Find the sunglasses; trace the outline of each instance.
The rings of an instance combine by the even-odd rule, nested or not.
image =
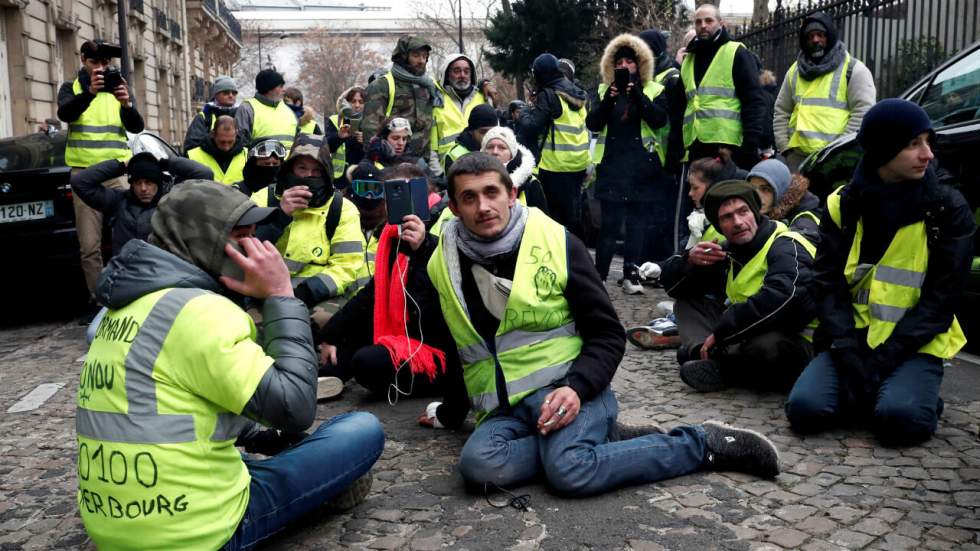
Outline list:
[[[375,180],[365,180],[355,179],[351,185],[351,191],[357,196],[369,199],[380,199],[384,197],[384,187],[383,182]]]

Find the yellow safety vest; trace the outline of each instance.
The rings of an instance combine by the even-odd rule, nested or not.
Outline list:
[[[873,349],[885,342],[906,313],[917,305],[925,279],[930,255],[925,222],[921,221],[900,228],[877,264],[860,264],[861,243],[863,235],[863,219],[859,219],[844,270],[844,276],[850,287],[856,329],[867,328],[867,345]],[[966,344],[966,338],[955,315],[949,328],[918,349],[920,353],[932,355],[942,359],[952,358]],[[827,207],[832,220],[837,226],[841,227],[840,188],[827,197]]]
[[[847,75],[852,59],[849,52],[842,63],[831,73],[824,74],[813,80],[805,80],[799,74],[796,62],[792,65],[787,76],[794,84],[794,108],[788,123],[790,138],[787,146],[808,154],[818,151],[839,137],[846,130],[850,115],[847,102]]]
[[[662,162],[665,162],[666,151],[669,143],[669,137],[671,129],[669,118],[668,122],[663,126],[654,131],[657,138],[658,143],[663,149],[665,153]],[[659,85],[663,86],[666,79],[673,74],[679,74],[679,70],[675,68],[671,68],[655,75],[654,79]]]
[[[314,135],[315,131],[316,125],[317,124],[315,120],[310,120],[305,124],[301,126],[298,125],[298,132],[304,134],[310,135]]]
[[[68,166],[82,168],[107,160],[127,161],[131,156],[126,132],[121,120],[120,111],[121,105],[114,95],[108,92],[100,91],[77,120],[68,124],[68,135],[65,153],[65,161]],[[83,92],[80,81],[76,79],[73,84],[73,92],[77,96]]]
[[[649,152],[655,151],[660,159],[662,167],[666,161],[666,141],[662,141],[658,140],[657,131],[650,128],[644,120],[641,120],[640,133],[643,148]],[[604,149],[608,127],[604,126],[600,132],[596,142],[592,161],[596,164],[600,164],[604,155]],[[645,84],[643,88],[643,93],[648,99],[652,101],[663,92],[664,88],[662,85],[656,82],[650,81]],[[598,94],[601,99],[609,88],[609,84],[603,83],[598,86]]]
[[[811,257],[815,257],[816,247],[803,236],[789,229],[780,222],[775,222],[777,227],[760,250],[742,267],[737,276],[733,275],[735,268],[735,261],[729,257],[729,267],[726,286],[726,294],[730,302],[734,304],[743,303],[756,294],[762,288],[768,267],[767,255],[772,245],[777,238],[786,238],[794,240],[803,246]],[[815,330],[818,325],[818,320],[814,318],[801,332],[801,336],[805,339],[812,342]]]
[[[267,187],[253,193],[250,198],[258,207],[278,206],[278,201],[271,201],[271,199],[275,197],[275,184],[272,184]]]
[[[439,294],[441,309],[459,352],[463,367],[464,380],[478,424],[499,406],[495,367],[498,363],[503,371],[509,404],[515,405],[528,395],[564,377],[581,350],[582,340],[577,331],[564,293],[568,280],[566,229],[535,208],[530,208],[517,259],[512,289],[496,335],[493,353],[473,326],[463,307],[461,297],[457,296],[448,271],[448,255],[447,235],[443,235],[427,266],[428,273]]]
[[[437,237],[441,237],[442,230],[445,223],[455,217],[448,205],[441,211],[440,215],[435,222],[429,229],[429,233]]]
[[[591,161],[589,150],[589,134],[585,125],[586,111],[584,107],[577,110],[572,110],[566,100],[560,96],[555,96],[559,99],[562,109],[561,116],[553,121],[553,128],[549,128],[542,150],[538,169],[554,172],[576,172],[586,170]]]
[[[705,242],[710,242],[717,239],[717,243],[721,244],[727,241],[726,237],[717,230],[713,225],[709,224],[705,229],[703,234],[701,240]]]
[[[274,139],[280,141],[288,152],[291,148],[297,132],[298,122],[294,112],[281,100],[276,107],[269,107],[254,97],[245,101],[253,107],[254,112],[251,134],[251,145],[266,139]]]
[[[243,516],[249,500],[250,475],[234,442],[250,421],[240,415],[273,361],[256,342],[256,328],[249,316],[225,297],[199,289],[173,288],[149,293],[118,309],[110,310],[102,320],[82,368],[78,390],[76,418],[77,448],[78,508],[86,530],[99,549],[167,550],[172,549],[217,549],[230,539]]]
[[[682,63],[681,76],[685,89],[687,102],[683,122],[683,138],[685,147],[689,148],[695,140],[705,143],[717,143],[741,146],[742,140],[741,105],[736,93],[732,72],[734,60],[738,48],[744,47],[742,43],[731,41],[721,46],[717,51],[699,85],[695,88],[694,67],[694,58],[696,54],[688,54]]]
[[[188,158],[204,165],[211,169],[214,174],[214,181],[229,185],[243,181],[243,170],[247,161],[247,152],[244,148],[232,160],[226,170],[222,170],[219,164],[213,156],[199,147],[187,151]]]
[[[358,292],[372,280],[375,272],[376,261],[376,257],[379,244],[379,239],[383,226],[370,231],[365,235],[367,243],[364,255],[364,262],[359,270],[357,274],[357,278],[348,290],[349,295],[352,296]]]
[[[346,158],[346,143],[342,142],[335,152],[331,152],[332,172],[333,179],[335,182],[343,178],[347,167]],[[336,114],[329,117],[330,122],[331,121],[335,128],[340,129],[339,116],[340,115]]]
[[[323,207],[299,209],[293,213],[293,219],[275,245],[283,256],[294,286],[308,279],[314,279],[325,288],[329,297],[340,295],[354,282],[364,260],[364,238],[361,232],[359,214],[355,206],[348,199],[343,199],[341,217],[332,239],[327,239],[326,222],[330,206],[336,197],[332,196]]]
[[[464,155],[470,153],[470,150],[461,144],[457,143],[451,148],[442,159],[442,165],[444,170],[445,170],[450,161],[454,162]]]
[[[472,99],[465,105],[465,110],[461,111],[459,105],[450,99],[450,94],[445,91],[441,85],[436,85],[445,97],[444,105],[433,109],[434,122],[433,126],[432,141],[433,146],[440,158],[444,157],[452,148],[458,136],[468,125],[468,117],[476,106],[487,103],[483,94],[477,90],[472,91]]]

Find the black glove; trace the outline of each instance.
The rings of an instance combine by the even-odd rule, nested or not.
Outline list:
[[[861,354],[856,344],[835,342],[831,347],[830,354],[839,377],[840,397],[843,403],[841,405],[850,408],[863,408],[873,404],[873,398],[878,389],[879,381],[878,377],[866,360]]]
[[[316,303],[315,299],[312,292],[304,282],[297,285],[294,289],[294,296],[304,302],[307,307],[313,307]]]
[[[300,432],[294,433],[282,431],[275,429],[266,429],[257,433],[242,444],[247,453],[256,453],[268,456],[273,456],[285,450],[309,436],[307,432]]]

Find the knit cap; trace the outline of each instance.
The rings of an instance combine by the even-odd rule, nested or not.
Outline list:
[[[235,82],[231,77],[222,75],[217,77],[212,86],[212,97],[220,92],[229,91],[233,91],[237,92],[237,86]]]
[[[512,157],[516,156],[518,151],[518,143],[515,134],[510,128],[501,126],[496,126],[487,131],[482,141],[481,147],[481,151],[485,151],[490,141],[497,139],[502,141],[510,151]]]
[[[915,103],[900,99],[885,99],[874,105],[864,116],[858,135],[858,140],[864,151],[864,164],[867,168],[876,169],[888,163],[915,138],[925,132],[929,132],[931,137],[935,136],[931,121],[925,111]]]
[[[284,85],[285,83],[283,76],[273,69],[264,69],[256,75],[255,83],[256,91],[260,94],[265,94],[278,86]]]
[[[487,127],[493,127],[498,125],[498,120],[496,112],[493,107],[488,104],[480,104],[473,109],[469,115],[467,129],[472,130]]]
[[[792,177],[789,168],[781,161],[774,159],[768,159],[760,162],[754,166],[748,174],[746,180],[756,177],[763,179],[772,187],[775,193],[774,203],[778,202],[783,195],[790,186]]]
[[[153,182],[159,185],[163,183],[163,171],[159,162],[153,154],[149,152],[141,152],[131,158],[127,164],[127,175],[130,182],[141,179],[145,179]]]
[[[761,200],[754,186],[743,180],[727,180],[716,183],[707,191],[703,200],[705,206],[704,213],[714,227],[719,229],[718,211],[723,203],[729,199],[736,198],[743,199],[748,205],[754,214],[757,221],[761,219]]]

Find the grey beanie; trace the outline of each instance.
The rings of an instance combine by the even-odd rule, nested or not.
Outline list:
[[[766,181],[773,189],[775,193],[774,203],[779,201],[790,186],[792,177],[789,169],[787,165],[775,159],[767,159],[756,164],[748,174],[747,179],[754,177],[760,178]]]
[[[218,92],[231,91],[238,91],[236,84],[232,78],[228,76],[222,75],[217,77],[212,86],[212,99]]]

